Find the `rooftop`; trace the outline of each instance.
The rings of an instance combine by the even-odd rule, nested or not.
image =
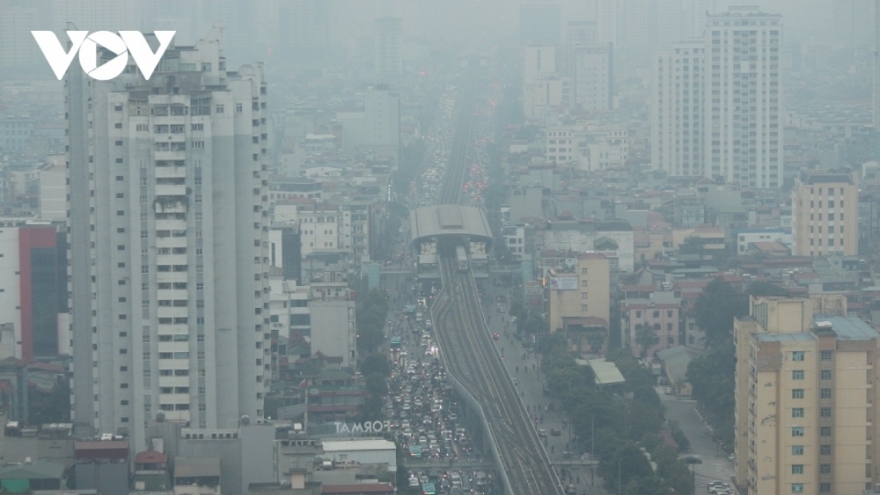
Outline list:
[[[384,439],[362,438],[352,438],[341,440],[323,440],[323,448],[325,453],[350,451],[355,450],[359,451],[382,450],[396,450],[395,443]]]
[[[221,472],[220,465],[220,460],[217,458],[185,458],[179,457],[175,460],[174,473],[174,478],[181,478],[212,477],[214,476],[219,477]]]
[[[880,337],[880,333],[861,319],[854,316],[841,317],[843,316],[828,316],[818,315],[814,317],[814,323],[825,322],[830,322],[832,331],[837,335],[838,340],[870,340]]]
[[[592,359],[587,362],[594,372],[596,385],[609,385],[613,384],[624,383],[625,379],[615,364],[604,359]]]

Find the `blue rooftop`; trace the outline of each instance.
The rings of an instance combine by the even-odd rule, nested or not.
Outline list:
[[[759,333],[753,334],[755,339],[762,342],[772,342],[795,341],[809,341],[816,340],[812,333],[806,332],[800,332],[798,333]]]
[[[875,329],[858,317],[852,316],[843,317],[841,316],[828,316],[818,315],[814,317],[814,322],[830,322],[832,326],[832,330],[837,334],[839,340],[868,340],[880,337],[880,333]]]

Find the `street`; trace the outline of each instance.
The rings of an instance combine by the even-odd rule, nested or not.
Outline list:
[[[691,399],[679,398],[673,395],[666,395],[663,387],[656,387],[657,392],[666,408],[666,414],[669,419],[677,421],[691,444],[691,453],[699,457],[703,460],[702,464],[693,465],[695,476],[695,494],[706,493],[709,481],[718,480],[730,483],[734,468],[733,464],[713,440],[711,431],[706,425],[696,410],[697,401]]]

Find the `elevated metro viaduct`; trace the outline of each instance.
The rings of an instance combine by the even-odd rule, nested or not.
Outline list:
[[[455,246],[464,246],[467,252],[471,269],[477,278],[488,278],[488,253],[492,245],[493,239],[487,219],[483,211],[478,208],[447,204],[443,205],[420,207],[410,213],[410,230],[412,237],[410,245],[417,257],[417,274],[420,282],[440,285],[439,256],[444,255],[454,256]]]

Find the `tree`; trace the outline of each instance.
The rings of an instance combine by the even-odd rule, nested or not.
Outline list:
[[[637,478],[645,478],[653,476],[653,471],[647,459],[637,444],[631,441],[627,441],[620,445],[612,456],[600,459],[598,473],[605,482],[606,488],[610,491],[617,491],[619,479],[622,486],[626,487],[631,481]]]
[[[361,373],[365,376],[376,374],[386,378],[390,376],[391,368],[391,364],[387,356],[381,353],[374,353],[365,357],[362,362],[360,368]]]
[[[729,283],[719,277],[710,282],[700,295],[695,304],[695,320],[698,327],[705,333],[706,339],[704,343],[707,348],[716,348],[722,346],[725,342],[732,341],[732,334],[734,318],[748,314],[748,299],[746,295],[738,291]]]
[[[640,355],[642,359],[647,358],[648,350],[660,341],[651,325],[641,323],[636,325],[635,332],[635,343],[640,347]]]
[[[684,254],[693,254],[702,256],[705,252],[705,248],[702,239],[694,236],[691,236],[686,238],[682,244],[679,249],[679,253]]]

